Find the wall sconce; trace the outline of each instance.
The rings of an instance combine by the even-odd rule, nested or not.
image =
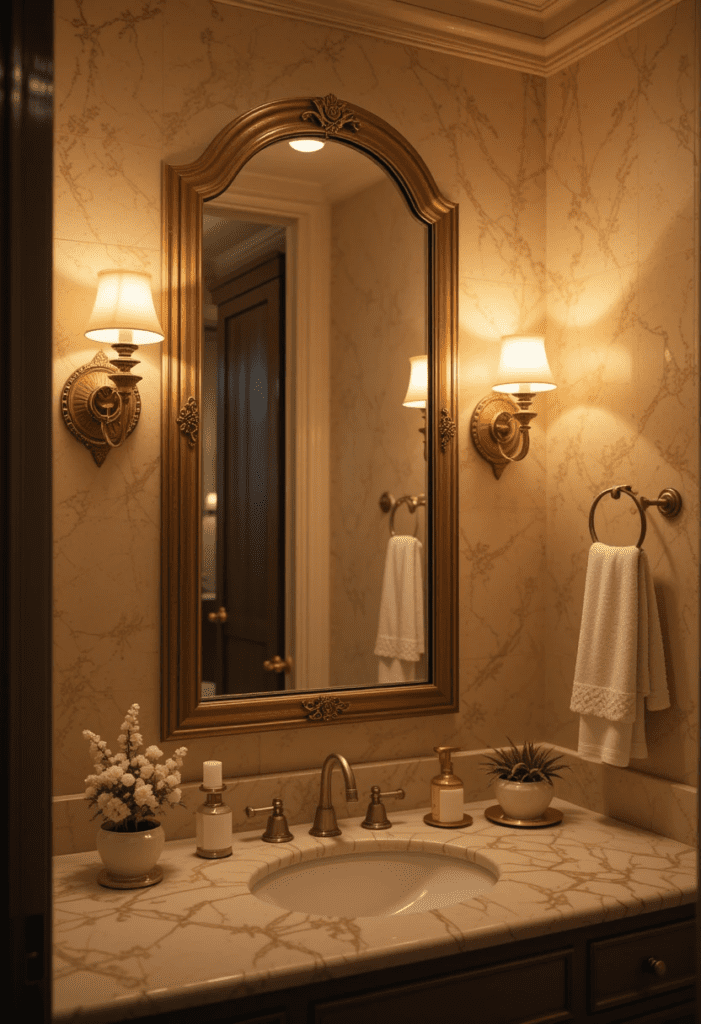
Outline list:
[[[101,466],[110,449],[121,446],[135,428],[141,412],[140,398],[136,385],[142,378],[130,371],[139,362],[131,357],[138,346],[162,341],[164,336],[154,306],[151,290],[151,277],[148,273],[120,270],[107,270],[98,273],[98,288],[94,306],[85,334],[89,339],[112,345],[119,357],[109,361],[101,350],[92,361],[76,370],[67,381],[62,394],[62,410],[64,421],[71,432],[91,453],[97,465]]]
[[[424,458],[426,458],[426,408],[428,392],[428,374],[427,355],[410,357],[410,379],[403,406],[411,408],[420,408],[422,412],[422,425],[418,430],[423,434],[424,450]]]
[[[537,414],[529,410],[535,393],[556,389],[556,385],[549,366],[542,337],[515,335],[503,337],[500,361],[497,373],[498,382],[492,388],[493,393],[482,399],[473,412],[471,423],[471,434],[474,445],[481,456],[492,464],[494,475],[498,480],[508,463],[523,460],[528,453],[530,422]]]

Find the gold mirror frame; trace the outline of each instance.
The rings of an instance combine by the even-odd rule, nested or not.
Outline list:
[[[162,485],[161,736],[163,740],[231,733],[454,712],[458,709],[458,464],[456,431],[457,409],[457,207],[442,196],[421,157],[397,131],[369,111],[331,97],[277,101],[252,109],[226,126],[193,164],[163,167],[163,314]],[[292,691],[275,695],[239,697],[212,702],[200,700],[201,649],[200,596],[200,448],[198,443],[202,322],[202,281],[201,266],[203,201],[221,195],[252,156],[274,143],[299,137],[334,139],[371,157],[396,181],[415,216],[429,228],[429,338],[431,403],[427,426],[429,503],[427,522],[430,539],[430,683],[331,691]]]

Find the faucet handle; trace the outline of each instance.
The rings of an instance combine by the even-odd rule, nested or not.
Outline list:
[[[381,801],[384,798],[388,798],[393,797],[399,799],[404,799],[405,793],[402,788],[392,791],[381,792],[379,786],[371,786],[371,801],[368,806],[365,819],[361,824],[361,827],[372,830],[378,830],[390,828],[392,824],[387,817],[384,805]]]
[[[283,812],[283,803],[281,799],[275,797],[271,806],[258,808],[247,806],[244,811],[249,818],[261,813],[272,812],[268,820],[266,829],[261,837],[262,841],[273,843],[287,842],[293,839],[293,835],[289,830],[286,818]]]

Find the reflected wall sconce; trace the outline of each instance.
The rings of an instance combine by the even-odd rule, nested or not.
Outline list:
[[[62,410],[64,421],[71,432],[91,453],[97,465],[101,466],[110,450],[121,446],[135,428],[140,416],[141,402],[136,385],[142,378],[130,371],[139,362],[131,357],[138,346],[161,342],[164,337],[154,306],[151,288],[151,277],[148,273],[120,270],[99,271],[97,295],[85,334],[89,339],[112,345],[119,357],[109,361],[102,351],[98,352],[91,362],[77,369],[67,381],[62,394]]]
[[[503,337],[496,384],[491,388],[493,393],[480,400],[473,413],[471,423],[471,435],[474,446],[482,457],[491,463],[495,477],[499,479],[507,464],[523,460],[529,451],[530,422],[537,414],[530,409],[534,395],[557,387],[548,363],[543,338],[539,336],[512,335]]]
[[[426,409],[428,393],[428,359],[426,354],[410,357],[410,379],[403,406],[411,408],[418,408],[422,410],[422,425],[418,430],[423,434],[424,458],[426,458]]]

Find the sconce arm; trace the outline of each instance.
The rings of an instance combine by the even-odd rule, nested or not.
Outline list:
[[[500,454],[504,459],[510,462],[517,462],[523,460],[528,453],[530,444],[530,422],[538,414],[528,410],[533,398],[529,395],[514,395],[519,404],[519,411],[513,413],[503,412],[496,417],[492,426],[494,438]],[[519,423],[520,447],[517,455],[511,456],[502,448],[501,441],[506,439],[510,433],[510,423],[513,419]]]

